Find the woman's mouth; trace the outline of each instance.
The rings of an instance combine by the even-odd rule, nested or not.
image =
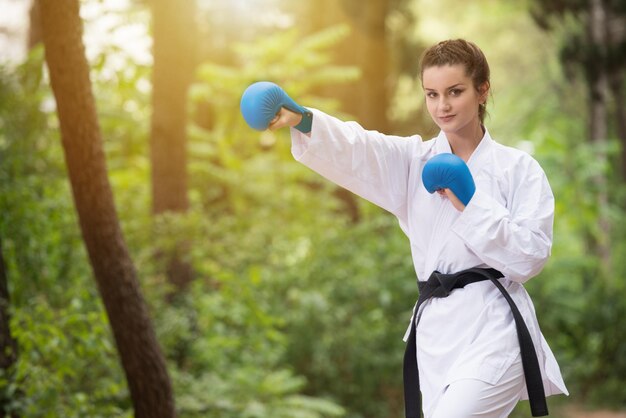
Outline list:
[[[442,115],[444,116],[439,116],[438,119],[440,122],[445,123],[449,122],[453,119],[455,115]]]

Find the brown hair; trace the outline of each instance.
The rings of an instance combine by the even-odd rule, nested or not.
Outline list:
[[[428,48],[422,55],[420,62],[420,79],[424,78],[422,77],[425,69],[435,66],[455,65],[460,64],[464,66],[466,71],[466,75],[471,78],[475,89],[478,91],[479,87],[485,84],[490,85],[490,70],[485,56],[478,46],[471,42],[460,39],[442,41]],[[484,119],[486,115],[486,103],[479,104],[479,116],[481,123],[484,123]]]

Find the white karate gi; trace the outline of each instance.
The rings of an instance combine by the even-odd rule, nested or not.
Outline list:
[[[452,151],[444,133],[429,141],[423,141],[420,136],[398,137],[365,130],[355,122],[344,122],[312,108],[314,116],[310,137],[291,128],[292,152],[295,159],[337,184],[383,208],[397,217],[401,228],[410,240],[413,261],[418,280],[427,280],[432,272],[451,273],[474,267],[492,267],[506,275],[501,281],[517,305],[524,318],[534,342],[542,374],[546,396],[567,392],[557,363],[539,328],[532,302],[522,283],[539,273],[550,255],[554,206],[554,199],[544,172],[534,159],[522,151],[499,144],[492,139],[487,131],[467,163],[476,184],[476,191],[463,212],[456,211],[450,201],[437,194],[429,194],[422,184],[421,175],[424,164],[435,154]],[[463,378],[477,379],[495,385],[520,354],[518,338],[510,307],[495,286],[488,280],[454,290],[447,298],[432,298],[423,305],[416,336],[420,381],[425,417],[431,415],[438,400],[450,383]],[[524,386],[522,399],[528,399]]]

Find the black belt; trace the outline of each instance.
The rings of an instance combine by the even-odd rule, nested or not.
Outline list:
[[[416,327],[418,320],[417,314],[421,305],[427,300],[432,297],[440,298],[447,297],[453,289],[464,287],[468,284],[486,280],[492,281],[508,302],[515,320],[520,348],[522,361],[532,416],[546,416],[548,412],[542,378],[536,353],[531,336],[520,312],[508,292],[497,279],[503,277],[502,273],[494,269],[473,268],[453,274],[444,274],[434,271],[426,282],[417,281],[420,293],[411,322],[410,331],[404,357],[404,389],[406,418],[421,418],[421,398],[416,351]]]

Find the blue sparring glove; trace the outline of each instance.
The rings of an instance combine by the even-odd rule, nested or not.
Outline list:
[[[283,89],[274,83],[265,81],[252,83],[243,93],[240,104],[240,110],[246,122],[251,128],[262,131],[267,129],[270,123],[275,117],[282,107],[303,115],[302,121],[295,128],[306,134],[311,131],[312,117],[312,113],[307,109],[299,105],[288,96]]]
[[[472,176],[466,164],[462,159],[455,155],[450,153],[442,153],[434,156],[426,163],[422,172],[422,180],[424,185],[428,192],[433,193],[440,189],[449,188],[466,207],[475,192],[476,187]]]

